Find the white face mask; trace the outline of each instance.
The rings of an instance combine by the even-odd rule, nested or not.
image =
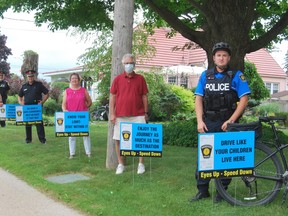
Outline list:
[[[133,71],[135,67],[134,64],[125,64],[125,71],[128,73],[134,72]]]

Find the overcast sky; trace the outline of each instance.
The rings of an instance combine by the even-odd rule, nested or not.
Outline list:
[[[4,13],[4,19],[0,19],[0,32],[8,37],[6,44],[12,51],[13,55],[9,57],[8,62],[10,64],[12,73],[19,73],[23,60],[23,53],[27,50],[33,50],[39,54],[39,66],[38,64],[39,73],[52,71],[72,68],[79,65],[77,59],[80,55],[84,53],[86,48],[90,47],[91,42],[84,43],[80,41],[79,37],[74,37],[67,35],[67,31],[58,31],[54,33],[48,30],[47,25],[40,27],[36,27],[34,23],[34,19],[32,14],[22,13],[14,13],[11,11]],[[274,58],[283,69],[284,66],[284,60],[288,47],[288,41],[284,41],[282,45],[278,45],[272,55]]]
[[[285,54],[287,53],[288,49],[288,41],[286,41],[288,40],[284,41],[280,44],[276,46],[274,50],[271,54],[281,67],[282,68],[284,68],[285,58]]]
[[[85,43],[80,41],[79,37],[68,36],[67,31],[58,31],[54,33],[48,30],[47,25],[40,27],[36,27],[33,20],[33,16],[25,13],[19,13],[6,12],[4,15],[5,19],[0,19],[0,28],[1,34],[8,36],[6,46],[12,49],[12,54],[7,61],[10,65],[12,73],[19,73],[23,60],[23,53],[27,50],[32,50],[39,54],[39,63],[38,67],[39,73],[72,68],[79,65],[77,62],[78,57],[85,52],[85,49],[89,47],[91,43]]]

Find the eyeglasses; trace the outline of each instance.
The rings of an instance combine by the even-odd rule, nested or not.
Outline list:
[[[124,65],[129,64],[136,64],[133,62],[128,62],[124,63]]]

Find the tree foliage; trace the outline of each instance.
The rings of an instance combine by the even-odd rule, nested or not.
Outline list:
[[[11,64],[7,63],[7,58],[8,60],[9,55],[12,55],[12,53],[11,49],[6,46],[7,36],[3,35],[0,34],[0,70],[3,72],[9,77],[10,69],[10,65]]]
[[[112,59],[112,31],[108,30],[96,33],[96,39],[92,42],[92,47],[88,48],[84,54],[79,57],[79,60],[84,63],[85,66],[86,76],[94,77],[94,81],[99,81],[99,75],[104,76],[96,89],[100,92],[100,96],[97,100],[100,105],[104,105],[108,103],[109,99],[109,90],[111,75],[112,67],[111,63]],[[155,47],[148,44],[148,37],[149,33],[143,28],[140,26],[134,30],[133,39],[133,52],[137,57],[136,62],[141,61],[141,59],[148,59],[153,57],[156,51]]]
[[[232,1],[228,0],[190,0],[182,1],[172,0],[168,1],[162,0],[157,1],[149,0],[142,0],[146,3],[145,10],[145,14],[147,18],[147,24],[155,23],[159,26],[162,26],[164,21],[175,30],[182,34],[183,36],[199,45],[206,51],[208,58],[210,68],[213,64],[212,57],[212,48],[215,43],[221,41],[228,42],[232,48],[232,58],[231,63],[232,67],[242,69],[244,68],[244,57],[246,53],[254,52],[261,48],[271,45],[271,41],[278,41],[283,39],[287,39],[288,31],[288,4],[286,0],[275,1],[265,0],[236,0]],[[153,12],[147,8],[153,8]]]
[[[194,111],[195,110],[195,106],[194,93],[188,89],[185,88],[181,86],[175,85],[171,85],[171,88],[174,93],[181,99],[181,107],[179,111],[185,113],[189,112],[190,113]]]
[[[148,73],[142,73],[143,77],[144,76],[148,86],[149,92],[148,96],[149,104],[148,102],[149,108],[149,117],[151,121],[158,121],[171,120],[172,116],[176,113],[181,106],[181,101],[180,99],[164,81],[163,77],[160,75],[156,73],[152,72]]]
[[[247,81],[249,85],[251,92],[250,98],[254,100],[259,101],[269,98],[270,94],[264,83],[262,79],[258,73],[256,68],[254,64],[246,61],[245,64],[244,74]]]
[[[206,51],[208,58],[210,68],[213,65],[211,49],[216,42],[223,41],[230,43],[232,50],[232,57],[231,66],[235,68],[244,69],[244,57],[246,53],[254,52],[261,48],[270,46],[272,41],[280,41],[287,38],[288,34],[288,4],[287,0],[279,0],[275,1],[267,0],[181,0],[136,0],[136,10],[143,8],[145,17],[145,24],[153,27],[166,25],[171,27],[186,38],[202,47]],[[51,30],[62,29],[67,29],[70,27],[78,27],[83,30],[95,30],[112,29],[113,19],[112,15],[115,0],[97,0],[93,1],[79,0],[64,0],[60,1],[46,0],[41,1],[21,0],[2,0],[0,3],[0,15],[10,8],[18,12],[22,11],[25,12],[35,11],[35,21],[37,25],[48,22]],[[169,35],[174,35],[172,31]]]
[[[24,81],[22,78],[15,74],[11,73],[10,76],[10,78],[8,80],[10,86],[9,95],[17,95],[19,92]]]
[[[35,11],[35,22],[37,26],[41,26],[41,24],[45,23],[49,23],[49,28],[53,31],[63,29],[67,29],[70,27],[79,27],[84,30],[96,30],[94,29],[102,30],[107,28],[112,29],[113,23],[110,14],[113,12],[114,0],[97,0],[93,1],[81,0],[63,0],[59,1],[51,0],[43,0],[39,1],[35,0],[1,0],[0,5],[0,14],[11,8],[16,12],[28,12]]]

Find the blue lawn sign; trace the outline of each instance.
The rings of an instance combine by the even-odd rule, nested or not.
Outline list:
[[[56,112],[55,115],[55,133],[56,137],[78,137],[89,136],[89,112]]]
[[[210,133],[198,134],[198,179],[205,179],[227,177],[239,176],[246,175],[252,175],[254,168],[254,155],[255,135],[255,131],[244,131],[240,132],[230,132]]]
[[[153,124],[131,123],[125,123],[121,122],[120,125],[120,156],[145,157],[162,157],[162,124]]]
[[[21,106],[17,105],[15,110],[16,114],[16,125],[28,125],[41,124],[42,122],[42,105],[38,105],[27,105]]]
[[[18,104],[7,104],[5,105],[6,107],[6,120],[11,121],[15,121],[16,119],[16,106],[18,106]],[[41,116],[42,118],[42,115]]]
[[[0,107],[0,120],[6,120],[6,105],[2,105],[4,106]]]
[[[0,108],[0,120],[15,121],[16,119],[16,106],[19,106],[15,104],[5,104],[1,107]]]

